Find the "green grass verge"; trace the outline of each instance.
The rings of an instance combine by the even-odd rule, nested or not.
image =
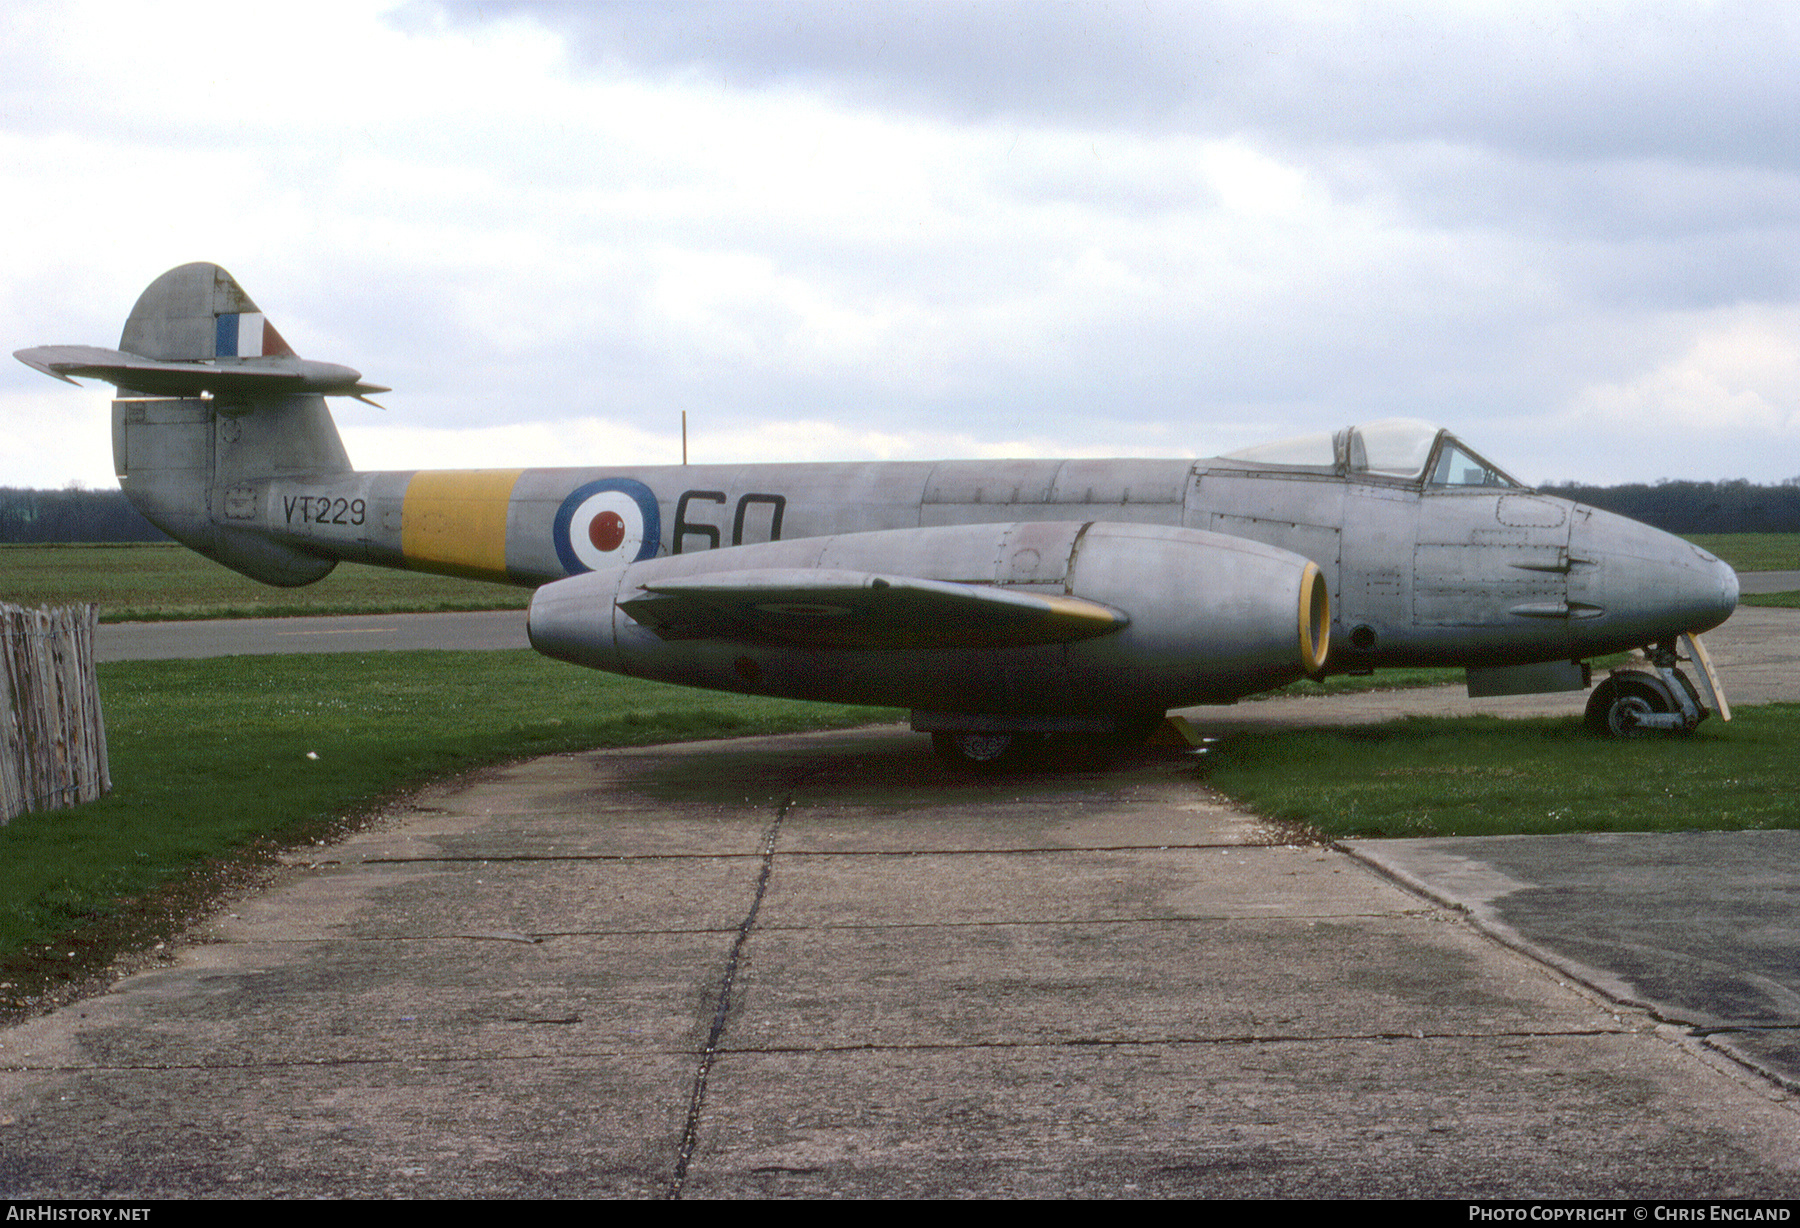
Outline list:
[[[1753,594],[1740,594],[1739,605],[1778,608],[1800,608],[1800,592],[1788,592]]]
[[[1740,708],[1730,723],[1709,720],[1690,738],[1610,741],[1587,734],[1580,719],[1416,718],[1369,727],[1236,735],[1218,744],[1209,755],[1209,784],[1267,817],[1310,824],[1328,835],[1401,837],[1607,831],[1723,830],[1800,827],[1800,796],[1792,787],[1792,749],[1800,724],[1800,704]]]
[[[883,710],[698,692],[572,668],[524,651],[508,652],[396,652],[115,663],[98,666],[114,786],[111,796],[73,809],[20,816],[0,829],[0,964],[55,937],[129,913],[139,898],[211,861],[269,841],[288,844],[336,833],[339,817],[430,779],[527,755],[592,748],[847,726],[899,717]]]
[[[0,600],[27,607],[92,602],[100,605],[102,622],[188,619],[373,614],[523,608],[530,600],[530,589],[341,562],[327,578],[303,588],[273,588],[252,580],[177,545],[0,545]]]
[[[1686,539],[1715,555],[1739,571],[1800,570],[1800,533],[1689,534]]]

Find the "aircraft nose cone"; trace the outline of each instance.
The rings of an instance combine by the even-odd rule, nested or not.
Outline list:
[[[1659,602],[1671,633],[1707,631],[1723,623],[1735,610],[1740,595],[1736,572],[1726,563],[1696,546],[1671,536],[1668,554],[1654,570],[1656,586],[1662,589]]]
[[[1739,595],[1738,577],[1728,564],[1689,542],[1623,517],[1585,507],[1570,549],[1584,561],[1570,576],[1570,600],[1593,612],[1576,626],[1577,648],[1606,650],[1657,643],[1685,633],[1700,633],[1722,624],[1735,610]]]
[[[1682,630],[1695,633],[1712,629],[1727,620],[1735,610],[1739,597],[1739,584],[1735,571],[1720,559],[1692,544],[1672,538],[1679,546],[1670,548],[1674,557],[1662,570],[1662,582],[1666,587],[1665,603],[1671,619],[1683,623]]]
[[[1714,620],[1708,626],[1716,626],[1724,622],[1734,612],[1740,597],[1739,581],[1734,569],[1723,561],[1700,550],[1701,554],[1711,559],[1713,566],[1713,579],[1717,587],[1714,596]]]

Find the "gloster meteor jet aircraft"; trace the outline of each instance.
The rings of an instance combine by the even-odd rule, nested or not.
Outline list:
[[[1444,431],[1413,419],[1377,422],[1199,460],[1026,460],[355,472],[323,398],[380,393],[351,368],[300,359],[225,270],[200,262],[166,272],[138,298],[117,349],[59,345],[18,351],[21,361],[56,378],[93,377],[112,383],[115,468],[126,495],[151,522],[198,552],[266,584],[307,585],[346,560],[530,586],[529,638],[542,654],[602,670],[721,690],[906,708],[948,759],[1004,763],[1049,733],[1118,738],[1150,732],[1170,708],[1231,701],[1305,677],[1417,665],[1462,666],[1474,696],[1585,689],[1592,657],[1643,648],[1645,661],[1602,679],[1588,705],[1589,724],[1610,735],[1691,731],[1711,708],[1730,718],[1697,636],[1730,616],[1739,594],[1733,570],[1704,550],[1625,518],[1532,491]]]

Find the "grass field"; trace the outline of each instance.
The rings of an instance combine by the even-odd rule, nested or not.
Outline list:
[[[169,544],[0,546],[0,601],[27,606],[97,602],[102,622],[240,617],[369,614],[522,608],[529,603],[530,589],[341,562],[326,579],[302,588],[273,588],[244,577],[181,546]]]
[[[1691,535],[1686,539],[1714,554],[1739,571],[1777,571],[1800,570],[1800,533],[1747,533],[1743,534],[1711,534]]]
[[[1800,796],[1792,788],[1792,749],[1800,721],[1800,704],[1739,708],[1729,724],[1709,720],[1690,738],[1609,741],[1587,734],[1580,719],[1414,718],[1371,727],[1255,734],[1228,739],[1212,751],[1209,783],[1263,815],[1310,825],[1327,835],[1401,837],[1605,831],[1723,830],[1800,827]]]

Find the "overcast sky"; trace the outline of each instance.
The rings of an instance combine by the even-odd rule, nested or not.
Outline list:
[[[0,18],[0,352],[51,342],[114,345],[137,293],[169,266],[206,259],[228,268],[299,351],[394,386],[385,410],[333,402],[359,468],[672,463],[686,409],[695,461],[1025,455],[1197,455],[1393,415],[1440,421],[1527,482],[1800,476],[1800,6],[1778,3],[928,3],[150,5],[6,2]],[[0,485],[112,485],[106,385],[72,390],[9,360],[0,372]]]

